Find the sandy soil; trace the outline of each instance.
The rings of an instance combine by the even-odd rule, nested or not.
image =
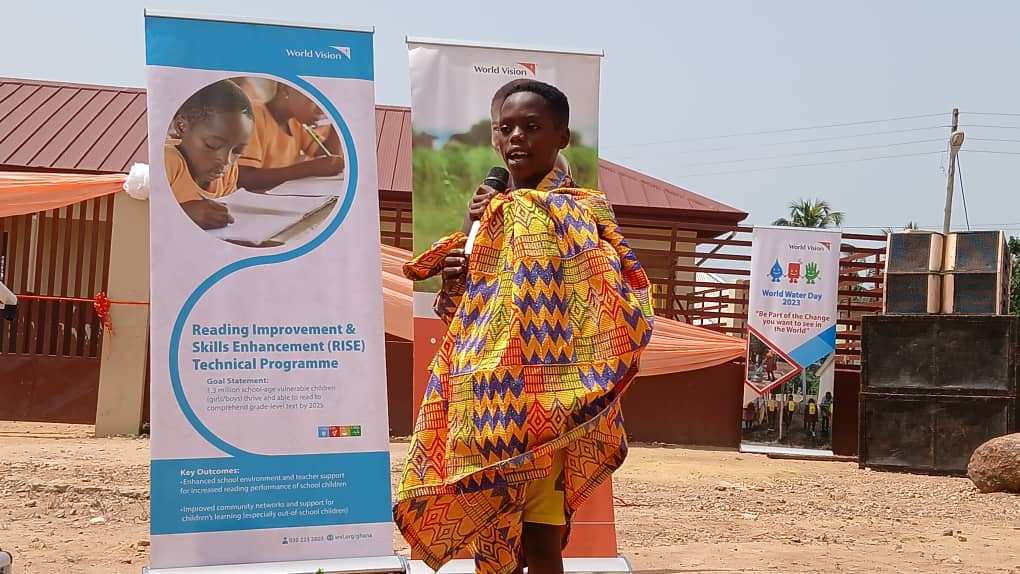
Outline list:
[[[616,478],[618,525],[622,551],[643,574],[682,572],[829,572],[1020,573],[1020,496],[979,494],[966,479],[915,476],[859,470],[855,464],[774,460],[762,456],[637,445]],[[148,441],[144,439],[91,439],[91,427],[0,422],[0,547],[15,554],[16,573],[138,574],[148,560]],[[394,470],[399,466],[406,445],[392,446]],[[398,541],[398,552],[407,549]]]

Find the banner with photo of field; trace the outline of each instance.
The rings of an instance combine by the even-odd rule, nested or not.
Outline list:
[[[534,79],[554,85],[566,95],[570,104],[571,143],[562,153],[561,161],[567,166],[578,186],[598,188],[598,144],[600,55],[538,51],[410,41],[413,176],[414,254],[422,253],[434,240],[460,229],[470,199],[491,168],[504,165],[492,145],[492,102],[494,94],[508,82],[523,79]],[[432,316],[430,296],[421,297],[418,293],[436,293],[440,283],[439,277],[415,283],[415,316]]]

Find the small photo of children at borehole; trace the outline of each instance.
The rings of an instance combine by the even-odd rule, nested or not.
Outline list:
[[[803,448],[826,449],[831,445],[833,402],[834,353],[810,365],[800,373],[794,374],[797,368],[753,333],[749,337],[749,348],[742,418],[742,440],[754,444],[778,444]]]

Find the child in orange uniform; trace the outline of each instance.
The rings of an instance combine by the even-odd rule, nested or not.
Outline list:
[[[212,229],[224,227],[233,221],[226,207],[213,199],[233,194],[238,188],[238,158],[248,145],[254,124],[252,106],[248,98],[237,85],[226,79],[204,87],[187,99],[175,115],[171,125],[171,132],[164,149],[165,170],[172,192],[186,214],[202,229]]]
[[[255,130],[247,148],[239,161],[239,185],[250,191],[265,191],[288,181],[310,177],[329,177],[337,175],[343,171],[345,164],[337,132],[330,126],[319,128],[309,127],[323,120],[323,113],[316,103],[291,86],[277,82],[275,93],[265,104],[259,103],[254,104]]]

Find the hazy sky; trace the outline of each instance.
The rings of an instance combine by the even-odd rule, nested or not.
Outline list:
[[[941,229],[946,182],[944,153],[952,107],[961,108],[961,126],[967,133],[961,164],[971,225],[1020,231],[1020,81],[1015,60],[1020,54],[1020,3],[917,1],[792,2],[644,1],[387,2],[380,0],[231,1],[163,0],[162,4],[130,0],[5,2],[3,32],[0,36],[0,76],[133,86],[144,86],[143,9],[375,27],[377,102],[407,106],[409,94],[405,35],[472,40],[538,47],[603,50],[600,143],[603,157],[750,212],[751,223],[766,223],[781,215],[791,199],[819,197],[847,213],[846,228],[901,226],[910,220]],[[953,225],[965,224],[958,183]],[[822,129],[801,129],[849,122],[855,125]]]

